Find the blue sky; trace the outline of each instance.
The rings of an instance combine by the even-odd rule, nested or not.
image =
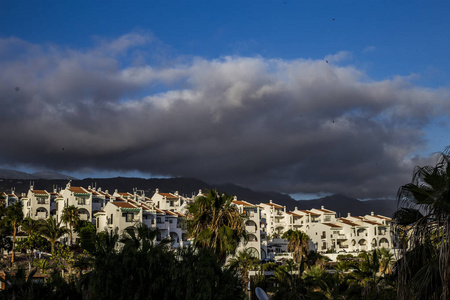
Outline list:
[[[449,1],[288,1],[15,1],[0,2],[0,61],[6,82],[0,88],[4,110],[12,116],[4,137],[11,140],[7,149],[0,153],[0,164],[6,167],[27,170],[54,169],[79,176],[146,175],[198,177],[208,181],[228,181],[256,188],[269,188],[292,194],[322,195],[336,192],[349,193],[360,198],[395,196],[395,187],[409,179],[414,164],[431,163],[429,155],[450,144],[448,116],[450,79]],[[35,151],[43,139],[65,154],[50,149]],[[233,114],[233,126],[223,121],[219,109]],[[207,124],[191,122],[192,118],[201,118],[209,113],[213,115]],[[324,120],[342,126],[331,135]],[[388,192],[382,193],[375,191],[387,182],[392,182]],[[181,107],[186,114],[170,113],[168,107]],[[224,94],[233,106],[222,107]],[[141,131],[142,127],[159,128],[159,132]],[[135,131],[128,121],[138,119]],[[196,141],[202,150],[186,144]],[[34,149],[33,154],[23,150],[25,145]],[[79,147],[78,139],[92,146]],[[270,96],[254,96],[270,90]],[[211,174],[210,168],[217,170],[223,175]],[[112,118],[118,121],[103,128]],[[35,133],[36,123],[43,128]],[[318,137],[308,143],[309,135]],[[41,119],[32,114],[38,110]],[[11,91],[20,86],[20,93]],[[109,144],[116,137],[118,144]],[[19,122],[24,128],[14,128]],[[192,161],[189,165],[180,160]],[[221,149],[226,143],[227,151]]]

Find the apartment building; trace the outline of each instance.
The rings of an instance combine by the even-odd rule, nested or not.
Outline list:
[[[125,229],[134,227],[144,223],[147,227],[159,229],[157,241],[170,238],[174,247],[181,247],[189,244],[184,223],[187,205],[195,200],[197,196],[204,195],[201,191],[191,198],[183,197],[177,192],[160,192],[158,188],[151,197],[146,197],[144,191],[122,192],[115,191],[111,194],[98,188],[73,187],[70,181],[63,190],[50,192],[43,190],[36,190],[32,185],[26,195],[21,198],[25,216],[29,216],[35,219],[45,219],[53,214],[60,222],[64,207],[73,205],[78,208],[80,219],[91,222],[96,226],[98,232],[106,230],[122,234]],[[309,210],[299,210],[287,211],[285,206],[275,203],[271,200],[267,203],[253,204],[240,200],[235,197],[231,204],[236,206],[243,217],[248,238],[247,242],[240,245],[238,249],[249,248],[256,258],[262,259],[269,256],[269,252],[285,252],[287,244],[281,237],[283,233],[290,229],[304,231],[310,238],[310,250],[321,252],[356,252],[384,247],[392,248],[393,239],[391,229],[391,219],[373,213],[363,216],[351,216],[349,213],[346,217],[336,218],[336,212],[323,208],[313,208]],[[14,194],[3,194],[11,203],[20,199]]]
[[[245,248],[250,250],[253,256],[259,259],[266,258],[267,254],[267,236],[263,228],[265,227],[265,223],[261,218],[261,208],[258,206],[245,201],[239,200],[235,197],[231,204],[238,208],[239,212],[242,216],[244,223],[247,236],[247,241],[241,243],[236,251],[239,251]]]

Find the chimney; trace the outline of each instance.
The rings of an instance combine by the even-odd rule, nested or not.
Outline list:
[[[155,193],[159,194],[159,188],[156,188],[155,191]]]
[[[372,216],[374,216],[374,212],[372,210],[371,215]]]
[[[350,217],[352,215],[349,213],[348,212],[347,217]]]
[[[295,211],[299,210],[298,209],[298,207],[295,207]]]
[[[321,209],[324,209],[324,206],[322,204]]]
[[[179,192],[177,191],[175,191],[175,195],[178,196]]]
[[[270,199],[270,203],[273,203],[272,199],[271,201]]]

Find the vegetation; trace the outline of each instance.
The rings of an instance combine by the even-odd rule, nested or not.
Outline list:
[[[241,240],[246,237],[244,222],[237,208],[231,205],[233,197],[225,194],[220,194],[215,190],[209,190],[206,195],[198,196],[193,203],[188,206],[188,212],[187,229],[189,236],[194,238],[194,244],[198,247],[211,249],[217,256],[223,264],[229,254],[234,254]]]
[[[78,210],[76,206],[71,205],[71,206],[64,207],[62,216],[61,221],[69,225],[70,243],[71,248],[73,245],[73,227],[77,225],[80,220],[79,218],[79,214]]]
[[[39,229],[39,231],[42,235],[45,238],[50,242],[51,246],[51,252],[53,253],[55,247],[55,243],[65,234],[67,233],[67,229],[65,227],[61,226],[61,222],[57,222],[55,218],[51,216],[49,218],[44,221],[41,225]]]
[[[15,262],[15,247],[17,230],[24,217],[22,209],[22,205],[21,202],[16,202],[6,208],[5,217],[6,222],[9,223],[13,230],[12,235],[13,236],[12,243],[12,251],[11,262]]]
[[[300,264],[303,258],[305,257],[309,250],[309,239],[308,235],[303,232],[296,230],[289,229],[289,230],[285,232],[281,237],[289,242],[287,247],[289,252],[293,253],[293,258],[296,264]]]
[[[187,228],[189,236],[194,239],[193,247],[174,249],[169,248],[170,240],[157,241],[158,231],[142,225],[129,229],[120,237],[112,232],[97,233],[92,223],[80,221],[76,206],[65,207],[62,220],[70,229],[64,227],[52,217],[42,222],[37,222],[23,216],[21,204],[17,203],[6,207],[0,200],[0,248],[14,251],[9,265],[2,261],[1,269],[6,269],[4,282],[8,282],[4,291],[0,291],[0,299],[240,299],[244,299],[249,284],[253,293],[256,286],[262,287],[273,299],[447,299],[449,295],[449,228],[450,214],[449,193],[450,180],[449,151],[441,155],[437,165],[417,168],[411,183],[401,187],[398,194],[399,208],[394,217],[398,239],[398,244],[402,246],[402,257],[395,263],[392,253],[386,249],[363,252],[356,257],[349,254],[338,256],[338,263],[328,263],[321,255],[308,250],[308,236],[300,231],[289,230],[282,235],[288,242],[288,250],[293,253],[293,260],[288,260],[282,265],[271,263],[260,264],[247,249],[234,254],[239,244],[245,239],[244,223],[238,210],[231,205],[232,197],[211,190],[188,206]],[[28,254],[29,271],[16,262],[14,253],[16,249]],[[34,260],[33,249],[51,250],[52,256]],[[41,283],[32,282],[33,275],[48,273],[46,281]],[[70,247],[57,243],[66,232],[70,233]],[[16,236],[19,226],[22,231],[27,232],[27,237],[16,243]],[[72,234],[77,231],[79,238],[78,245],[73,246]],[[249,276],[251,270],[256,271],[256,276]],[[234,256],[225,263],[230,254]],[[7,236],[13,236],[9,242]]]
[[[403,257],[397,262],[398,276],[398,299],[448,299],[450,295],[450,267],[449,262],[450,256],[450,163],[450,148],[447,148],[439,157],[436,166],[415,167],[412,182],[400,187],[397,197],[400,208],[394,215]]]

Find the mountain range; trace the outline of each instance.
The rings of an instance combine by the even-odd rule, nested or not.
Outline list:
[[[311,200],[296,200],[286,194],[273,191],[256,191],[230,183],[220,184],[211,184],[194,178],[151,178],[147,179],[141,178],[118,177],[110,178],[86,178],[81,180],[70,176],[53,172],[45,172],[29,173],[6,169],[0,169],[0,192],[10,193],[13,188],[17,196],[28,191],[31,184],[36,189],[44,189],[48,191],[53,191],[65,187],[70,179],[73,186],[94,187],[113,193],[116,189],[120,192],[132,192],[136,190],[144,191],[150,198],[157,188],[162,192],[173,192],[177,191],[182,195],[189,197],[197,194],[199,190],[216,189],[220,192],[224,192],[230,195],[237,195],[238,199],[247,201],[254,204],[265,203],[270,201],[286,207],[287,210],[302,209],[308,209],[324,207],[336,212],[337,216],[358,215],[364,215],[372,213],[391,217],[397,208],[397,202],[393,200],[370,200],[364,201],[338,194]]]

